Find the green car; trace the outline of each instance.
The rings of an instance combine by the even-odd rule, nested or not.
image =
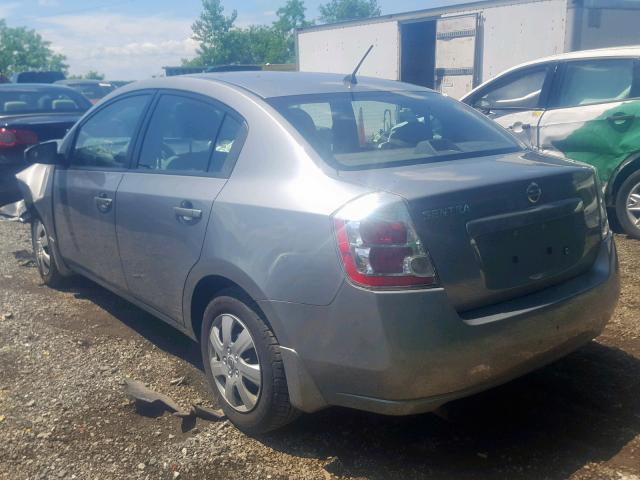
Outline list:
[[[534,148],[548,154],[554,154],[587,163],[595,167],[603,184],[610,220],[615,228],[640,240],[640,47],[615,48],[574,52],[541,59],[517,66],[504,72],[468,93],[461,100],[486,114]]]

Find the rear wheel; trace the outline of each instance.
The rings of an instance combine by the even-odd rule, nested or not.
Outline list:
[[[62,284],[64,277],[60,274],[52,252],[50,239],[45,225],[39,218],[35,218],[32,223],[31,227],[32,239],[32,244],[38,270],[44,284],[48,286],[56,287]]]
[[[218,401],[227,416],[239,429],[251,434],[263,433],[283,426],[296,418],[298,411],[290,404],[286,380],[278,343],[271,329],[261,317],[252,301],[238,290],[230,289],[224,291],[210,303],[205,311],[201,335],[201,350],[207,378]]]
[[[621,228],[625,234],[640,240],[640,170],[631,174],[621,185],[616,195],[616,215]]]

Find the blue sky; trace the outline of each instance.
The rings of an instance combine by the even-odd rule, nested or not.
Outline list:
[[[162,65],[180,65],[180,58],[193,58],[197,45],[191,38],[191,25],[201,11],[201,0],[0,0],[0,18],[4,18],[10,26],[26,26],[35,29],[51,42],[54,49],[67,57],[71,73],[81,74],[93,69],[105,73],[109,79],[139,79],[162,73]],[[251,24],[270,23],[275,19],[275,12],[286,0],[222,0],[227,14],[235,8],[238,12],[237,26],[243,26]],[[384,14],[414,10],[463,2],[451,0],[377,0]],[[319,5],[327,0],[305,0],[308,18],[317,18]]]

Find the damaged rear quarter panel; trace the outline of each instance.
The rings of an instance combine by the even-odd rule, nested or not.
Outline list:
[[[606,103],[548,110],[544,113],[539,126],[539,144],[541,151],[549,153],[560,153],[570,159],[587,163],[595,167],[602,182],[607,182],[620,164],[630,156],[640,151],[640,100],[633,100],[624,102]],[[624,121],[613,121],[614,115],[625,115],[634,117]]]

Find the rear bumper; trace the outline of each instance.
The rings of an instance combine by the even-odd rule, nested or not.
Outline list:
[[[611,237],[603,244],[593,268],[587,273],[557,286],[489,308],[473,312],[473,317],[462,318],[451,306],[443,289],[395,292],[373,292],[345,283],[332,303],[326,306],[314,306],[282,302],[262,301],[261,306],[272,324],[281,343],[292,403],[304,411],[314,411],[331,404],[392,415],[403,415],[430,411],[447,402],[504,382],[551,362],[577,348],[599,335],[613,312],[619,294],[619,278],[615,246]]]

